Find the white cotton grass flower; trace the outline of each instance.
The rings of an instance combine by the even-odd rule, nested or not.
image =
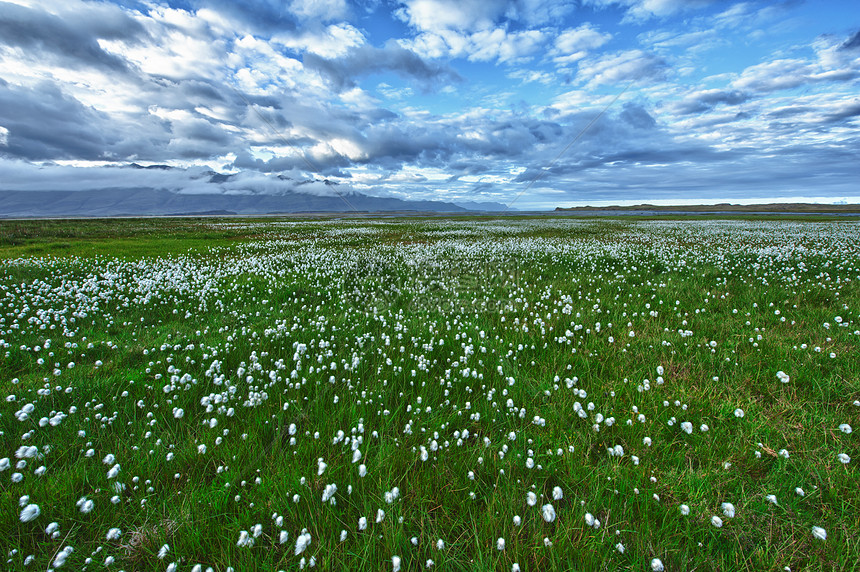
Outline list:
[[[850,463],[851,459],[850,456],[844,453],[838,453],[837,458],[842,464],[846,464]]]
[[[505,549],[505,540],[503,537],[499,537],[496,542],[496,547],[498,551],[504,551]]]
[[[563,493],[562,489],[558,486],[555,486],[552,491],[552,498],[557,501],[563,499]]]
[[[74,550],[71,546],[66,546],[59,552],[55,555],[53,562],[53,567],[58,568],[63,566],[68,558]]]
[[[340,542],[344,542],[347,538],[348,534],[348,531],[344,529],[342,529],[340,533]]]
[[[76,504],[80,511],[82,513],[86,514],[91,512],[94,508],[94,502],[86,497],[82,497],[82,498],[78,500]]]
[[[714,527],[719,528],[723,526],[723,522],[721,518],[715,515],[711,517],[711,523]]]
[[[545,522],[549,523],[553,522],[556,518],[556,513],[554,507],[550,504],[546,504],[542,506],[541,511],[542,516]]]
[[[625,548],[623,544],[619,542],[619,543],[616,544],[615,547],[618,552],[622,554],[625,552]]]
[[[520,516],[519,515],[515,515],[513,518],[513,524],[516,526],[520,526],[522,522],[522,520]]]
[[[360,464],[358,468],[359,476],[360,477],[365,477],[367,473],[366,465],[364,464]]]
[[[295,555],[298,555],[305,551],[311,543],[312,539],[311,535],[307,531],[307,529],[303,529],[302,532],[296,541],[295,550]]]
[[[820,540],[826,540],[827,536],[825,529],[817,526],[812,526],[812,533],[814,537]]]
[[[686,422],[682,422],[680,426],[683,431],[688,434],[692,434],[693,430],[693,427],[691,422],[690,422],[684,421]]]
[[[690,513],[690,507],[686,504],[682,504],[678,507],[680,512],[683,516],[688,516]]]
[[[358,530],[361,531],[366,530],[367,526],[367,518],[363,516],[359,518],[358,525]]]
[[[445,546],[445,543],[441,538],[437,540],[436,547],[437,550],[444,550]]]
[[[287,531],[283,530],[281,530],[279,534],[279,544],[285,544],[288,540],[289,536]]]
[[[160,559],[164,559],[168,553],[171,547],[167,544],[163,544],[165,545],[162,545],[158,552],[157,557]]]
[[[744,409],[736,408],[734,411],[734,416],[737,418],[743,418],[745,414],[743,410]]]
[[[775,505],[778,505],[777,498],[774,494],[768,494],[770,495],[766,495],[765,500]]]
[[[653,572],[663,572],[665,568],[662,562],[659,558],[653,558],[651,561],[651,568]]]
[[[521,569],[518,563],[513,563],[511,567],[511,572],[521,572]]]
[[[591,513],[586,513],[584,517],[585,523],[586,521],[587,526],[592,527],[594,526],[596,521],[594,517]]]
[[[395,555],[396,556],[392,556],[392,572],[399,572],[401,567],[401,559],[400,557]]]
[[[27,504],[22,510],[20,514],[20,521],[25,523],[31,521],[35,519],[39,516],[41,512],[40,507],[36,504]]]
[[[845,434],[851,434],[852,432],[852,426],[846,423],[844,423],[839,425],[839,430]]]
[[[790,377],[784,372],[780,370],[781,371],[778,371],[776,375],[779,380],[784,384],[785,384],[789,383],[790,379]]]
[[[322,503],[331,502],[331,504],[335,504],[334,496],[337,491],[337,484],[327,484],[323,493],[322,498]]]
[[[385,511],[382,509],[378,509],[376,514],[375,523],[379,523],[383,521],[385,517]]]
[[[803,497],[805,496],[805,491],[800,487],[796,487],[794,490],[797,495]]]
[[[10,466],[10,461],[8,457],[3,457],[5,458],[0,459],[0,472],[7,470]]]
[[[113,527],[115,528],[110,528],[106,535],[106,539],[109,541],[118,539],[121,535],[121,531],[119,528]]]
[[[241,530],[240,533],[239,538],[236,544],[237,547],[252,547],[254,544],[254,539],[250,536],[249,532],[245,530]]]
[[[528,506],[535,506],[537,502],[537,497],[534,492],[530,491],[527,494],[527,498],[526,498]]]
[[[735,518],[735,508],[733,504],[728,502],[723,502],[721,505],[721,509],[724,515],[728,518]]]
[[[119,473],[121,469],[119,464],[115,464],[108,472],[107,474],[107,478],[110,479],[116,478],[116,477]]]

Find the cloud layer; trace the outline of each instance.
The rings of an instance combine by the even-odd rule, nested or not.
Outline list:
[[[174,3],[19,0],[0,2],[0,189],[13,190],[118,188],[144,185],[191,193],[214,171],[225,173],[223,192],[282,192],[296,181],[327,178],[346,188],[372,194],[422,199],[511,201],[536,179],[516,206],[539,208],[603,201],[703,200],[808,196],[858,199],[856,158],[860,149],[860,20],[850,22],[852,11],[794,3],[651,0],[404,0],[400,2],[354,1],[193,0]],[[131,163],[171,165],[176,169],[130,172],[122,167]]]

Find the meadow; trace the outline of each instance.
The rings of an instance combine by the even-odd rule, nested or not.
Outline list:
[[[11,570],[425,570],[850,570],[860,568],[860,311],[860,223],[845,220],[509,218],[456,219],[0,221],[0,568]]]

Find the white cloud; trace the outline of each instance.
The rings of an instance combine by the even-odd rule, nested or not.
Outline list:
[[[589,23],[578,27],[565,30],[556,37],[553,48],[549,53],[558,64],[569,64],[582,59],[591,51],[602,46],[612,38],[611,34],[600,32]]]
[[[437,33],[422,33],[412,40],[404,40],[399,43],[403,46],[424,57],[433,58],[465,58],[471,61],[485,61],[512,62],[526,58],[534,54],[548,38],[548,34],[541,30],[529,30],[510,32],[500,26],[467,34],[449,30],[442,30]]]
[[[508,78],[520,80],[523,84],[538,82],[547,85],[551,84],[557,80],[552,74],[536,70],[522,69],[517,69],[506,74]]]
[[[234,42],[233,49],[225,62],[230,68],[235,69],[234,77],[241,88],[249,93],[260,95],[276,93],[285,88],[290,89],[301,87],[308,90],[321,87],[321,83],[316,74],[306,73],[301,61],[284,55],[273,48],[273,44],[249,35],[238,39]]]
[[[377,107],[380,102],[367,92],[358,87],[339,93],[339,99],[344,103],[355,109],[369,109]]]
[[[807,83],[814,70],[813,66],[807,61],[798,59],[780,59],[748,67],[731,84],[734,88],[752,90],[759,92],[769,92],[797,87]]]
[[[152,9],[148,15],[132,13],[135,18],[149,33],[150,39],[145,42],[128,42],[121,39],[99,41],[106,51],[119,55],[135,65],[143,72],[152,76],[179,79],[194,77],[215,78],[219,76],[218,70],[226,52],[226,43],[224,39],[215,35],[205,20],[200,19],[193,13],[178,9],[173,9],[159,6]]]
[[[378,84],[376,90],[385,97],[389,99],[402,99],[413,95],[413,91],[410,87],[396,88],[385,82]]]
[[[0,146],[7,146],[8,144],[8,139],[9,131],[6,127],[0,126]]]
[[[615,5],[627,8],[627,18],[638,21],[646,20],[654,17],[661,18],[668,17],[680,12],[704,7],[716,0],[586,0],[585,3],[601,8]]]
[[[653,82],[662,79],[665,74],[666,64],[662,59],[654,55],[636,49],[582,60],[579,64],[577,79],[585,83],[591,88],[601,85],[622,83],[630,81]]]
[[[289,3],[291,12],[301,19],[306,20],[332,21],[345,18],[349,13],[349,8],[345,0],[293,0]]]
[[[420,32],[432,32],[437,33],[447,30],[471,32],[493,28],[502,20],[511,20],[521,22],[531,27],[557,23],[575,9],[575,4],[567,0],[402,0],[403,7],[394,14]]]
[[[579,89],[575,89],[564,93],[554,98],[553,103],[551,108],[565,113],[577,112],[605,106],[611,100],[613,96],[598,96],[588,91]]]
[[[299,52],[310,52],[327,59],[341,57],[347,54],[351,48],[364,44],[365,38],[361,32],[347,23],[331,24],[321,31],[313,30],[307,30],[297,35],[277,35],[273,37],[272,41]]]
[[[508,8],[508,0],[405,0],[405,8],[398,13],[406,22],[420,31],[429,32],[439,32],[447,30],[461,30],[470,31],[481,29],[491,28],[499,17],[503,16]]]

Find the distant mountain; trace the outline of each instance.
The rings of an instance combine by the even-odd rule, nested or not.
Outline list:
[[[860,213],[860,205],[852,204],[783,203],[741,204],[722,203],[710,205],[653,205],[648,203],[629,206],[601,206],[597,207],[587,206],[565,208],[556,206],[555,212],[609,211],[618,212],[647,212],[680,213],[684,212],[695,213],[724,213],[728,212],[747,213]]]
[[[509,210],[516,210],[502,203],[490,202],[462,201],[455,201],[454,204],[467,210],[472,211],[495,212]]]
[[[311,212],[373,212],[396,211],[440,212],[464,212],[471,209],[448,202],[407,200],[369,196],[353,192],[343,192],[339,195],[321,195],[292,191],[276,194],[183,194],[161,189],[143,188],[114,188],[107,189],[76,191],[0,191],[0,218],[33,217],[58,217],[75,216],[88,217],[174,215],[239,214],[243,215]]]

